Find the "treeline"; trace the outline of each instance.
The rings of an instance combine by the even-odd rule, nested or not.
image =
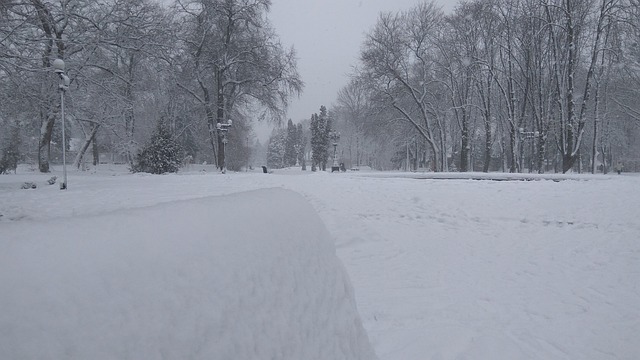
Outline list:
[[[306,170],[305,154],[307,141],[302,124],[295,125],[290,118],[286,128],[278,128],[274,129],[269,139],[267,147],[267,166],[271,168],[281,168],[290,167],[298,165]]]
[[[267,163],[269,167],[276,168],[280,168],[296,166],[301,166],[302,170],[306,170],[306,166],[307,158],[311,163],[311,171],[326,171],[329,160],[336,154],[329,154],[333,141],[338,141],[339,135],[332,127],[333,121],[326,107],[323,104],[320,108],[320,113],[314,113],[309,120],[295,126],[290,118],[287,128],[278,128],[273,131],[269,139],[267,154]],[[303,126],[308,126],[307,130]]]
[[[55,58],[64,60],[71,83],[65,97],[67,146],[75,150],[75,166],[80,167],[87,152],[94,151],[93,163],[99,161],[99,152],[114,154],[132,165],[137,153],[160,122],[165,123],[187,157],[219,164],[225,156],[217,124],[233,119],[233,128],[228,134],[226,166],[231,169],[238,169],[246,164],[249,156],[248,141],[252,119],[282,119],[290,96],[300,93],[303,84],[297,72],[295,50],[283,48],[267,17],[271,0],[176,0],[164,6],[153,0],[74,0],[56,1],[34,0],[2,0],[0,6],[0,148],[15,147],[9,155],[37,165],[40,171],[47,172],[62,150],[59,81],[51,66]]]
[[[424,3],[406,11],[382,13],[362,45],[360,60],[351,82],[341,90],[334,111],[352,164],[360,161],[378,168],[423,168],[435,171],[499,171],[522,172],[609,171],[617,162],[623,162],[625,170],[640,171],[640,5],[637,0],[474,0],[461,2],[451,14],[445,15],[434,3]]]

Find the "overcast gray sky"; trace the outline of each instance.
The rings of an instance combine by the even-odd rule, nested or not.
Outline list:
[[[360,47],[366,33],[374,26],[381,11],[392,11],[408,9],[422,1],[416,0],[272,0],[272,8],[269,17],[285,47],[295,46],[298,57],[298,70],[305,84],[304,92],[300,97],[293,100],[287,116],[295,122],[309,118],[312,113],[317,113],[321,104],[329,107],[334,103],[338,90],[347,84],[349,73],[358,60]],[[436,0],[447,13],[453,8],[458,0]]]

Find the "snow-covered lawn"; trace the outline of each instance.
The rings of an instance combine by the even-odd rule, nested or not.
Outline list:
[[[457,179],[412,179],[401,173],[350,172],[337,174],[302,172],[298,169],[276,171],[272,174],[251,173],[219,174],[195,165],[189,173],[159,176],[128,174],[121,168],[102,165],[97,172],[70,173],[67,192],[45,184],[50,176],[24,172],[0,177],[0,250],[38,249],[37,240],[28,247],[12,242],[12,237],[65,224],[66,235],[80,227],[85,235],[92,218],[116,218],[124,224],[118,232],[146,235],[125,219],[132,216],[148,223],[166,206],[180,210],[182,217],[193,217],[198,225],[173,230],[186,240],[208,228],[215,235],[217,214],[223,212],[233,228],[245,229],[258,219],[275,214],[298,214],[298,218],[321,229],[308,229],[310,237],[327,229],[354,288],[357,308],[373,348],[381,360],[446,359],[638,359],[640,353],[640,176],[630,175],[552,177],[555,181],[538,178],[534,181],[501,181]],[[289,199],[291,193],[262,190],[255,194],[256,211],[246,204],[247,190],[282,188],[301,194],[315,211],[308,214],[286,206],[300,203]],[[0,275],[0,301],[12,298],[12,289],[25,274],[7,273]],[[279,221],[265,238],[271,244],[275,233],[301,233],[300,225]],[[157,255],[170,262],[174,253],[188,260],[189,252],[159,251]],[[346,342],[356,349],[363,349],[355,321],[354,338]],[[286,329],[282,315],[277,315],[271,331]],[[37,190],[19,190],[22,181],[37,181]],[[55,249],[55,238],[46,240],[54,255],[74,248]],[[0,338],[14,333],[0,321]],[[194,330],[205,326],[190,312]],[[348,296],[339,295],[336,304],[345,304],[348,315]],[[250,335],[236,342],[262,343]],[[202,209],[202,202],[213,204],[212,210]],[[0,319],[7,319],[6,310],[0,307]],[[38,299],[39,304],[46,310],[47,299]],[[152,206],[150,213],[135,209]],[[312,221],[317,212],[322,223]],[[0,359],[5,349],[0,339]],[[64,233],[58,228],[49,235]],[[141,316],[152,316],[154,312],[144,312]],[[83,254],[92,249],[85,244]]]

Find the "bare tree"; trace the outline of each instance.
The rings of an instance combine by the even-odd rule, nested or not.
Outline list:
[[[224,147],[220,138],[221,134],[216,138],[216,124],[224,122],[236,108],[258,103],[267,111],[262,115],[280,119],[287,105],[289,97],[297,94],[302,90],[303,84],[297,72],[294,48],[286,50],[281,47],[277,36],[264,15],[270,8],[270,0],[177,0],[176,6],[185,30],[181,37],[188,55],[181,58],[182,62],[177,65],[191,74],[185,83],[179,83],[180,87],[193,96],[205,109],[211,142],[220,169],[224,166]]]
[[[556,4],[545,0],[544,6],[551,34],[554,60],[557,65],[556,80],[560,96],[559,105],[561,110],[560,123],[559,145],[562,156],[562,171],[567,172],[572,168],[579,155],[587,119],[587,111],[592,89],[592,85],[599,54],[602,50],[602,44],[607,28],[607,20],[618,8],[619,0],[599,0],[594,20],[592,37],[586,37],[589,27],[589,10],[594,7],[591,1],[564,0]],[[576,104],[576,77],[579,64],[581,50],[587,52],[588,66],[583,81],[584,86],[581,95],[582,100],[578,108]],[[584,48],[579,48],[582,43]]]
[[[50,72],[52,60],[56,58],[64,59],[67,51],[66,41],[63,37],[70,24],[70,18],[68,10],[75,3],[65,2],[58,4],[46,2],[39,0],[31,0],[23,2],[8,2],[2,4],[2,20],[3,36],[1,40],[2,48],[2,55],[0,59],[3,69],[16,82],[27,82],[34,87],[25,90],[37,105],[30,110],[38,113],[40,129],[38,151],[38,163],[40,172],[48,172],[51,153],[51,143],[55,121],[58,115],[55,93],[54,79]]]
[[[398,114],[398,118],[410,124],[429,145],[432,152],[436,171],[447,170],[445,135],[446,128],[438,114],[437,107],[434,102],[439,95],[434,91],[433,62],[432,53],[437,30],[443,25],[443,15],[441,10],[432,3],[423,3],[408,11],[400,14],[385,13],[381,14],[375,27],[366,37],[361,56],[363,74],[379,93],[381,98]]]
[[[148,98],[161,96],[162,87],[148,85],[167,83],[167,80],[162,78],[154,82],[148,80],[157,74],[168,72],[161,61],[170,45],[171,23],[167,13],[158,5],[147,0],[132,0],[124,1],[116,0],[112,2],[94,4],[90,14],[84,15],[88,25],[83,42],[85,49],[82,62],[77,64],[77,80],[86,91],[76,94],[76,112],[80,128],[85,135],[85,139],[76,158],[75,165],[79,167],[82,159],[91,142],[95,140],[99,129],[104,125],[118,138],[117,149],[126,156],[128,162],[132,167],[137,147],[135,135],[138,126],[137,117]],[[156,119],[149,121],[155,126]],[[90,128],[85,131],[85,124]]]
[[[491,164],[493,150],[495,121],[494,117],[495,97],[494,82],[493,78],[496,73],[498,46],[498,42],[496,38],[499,33],[499,18],[495,11],[496,2],[479,0],[472,3],[475,17],[474,16],[472,25],[477,26],[478,34],[476,35],[477,46],[472,54],[473,58],[471,60],[477,66],[474,78],[474,84],[477,94],[480,109],[483,119],[484,136],[483,157],[483,172],[488,172]]]
[[[438,69],[442,72],[442,78],[448,89],[451,108],[460,130],[460,172],[470,171],[471,163],[472,136],[473,132],[471,117],[477,106],[474,102],[474,90],[478,82],[482,62],[478,61],[480,49],[484,44],[481,43],[481,19],[490,18],[483,8],[484,4],[480,2],[463,2],[456,9],[454,13],[447,17],[448,28],[442,35],[440,40],[437,44],[441,58]],[[485,102],[484,106],[485,116],[490,116],[490,98],[484,98]],[[485,154],[485,167],[488,167],[488,161]],[[488,134],[489,138],[491,132],[489,127]],[[489,59],[487,63],[491,63],[492,59]]]
[[[361,155],[364,148],[365,138],[365,130],[368,125],[372,124],[372,106],[369,101],[370,99],[369,93],[365,82],[355,76],[349,83],[338,92],[337,105],[333,112],[336,115],[337,119],[341,119],[344,125],[336,124],[342,134],[342,138],[347,140],[347,144],[349,151],[350,166],[360,167],[361,163]],[[353,153],[355,147],[355,156]]]

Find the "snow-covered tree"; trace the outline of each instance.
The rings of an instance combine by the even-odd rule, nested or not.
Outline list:
[[[267,166],[271,168],[280,168],[284,167],[284,158],[286,147],[286,143],[287,133],[286,129],[280,128],[274,130],[271,135],[269,140],[267,152]]]
[[[257,105],[265,111],[261,116],[279,119],[287,106],[290,96],[300,94],[303,84],[297,71],[295,50],[283,48],[267,16],[271,5],[271,0],[178,0],[178,19],[182,30],[178,36],[186,48],[184,54],[180,53],[174,58],[178,69],[184,73],[184,78],[180,80],[180,87],[195,98],[205,112],[214,151],[219,166],[224,163],[225,156],[220,133],[215,131],[216,123],[221,123],[230,118],[236,109]]]
[[[297,159],[297,152],[296,148],[299,143],[297,136],[297,128],[289,118],[286,131],[286,140],[285,145],[284,162],[285,166],[295,166]]]
[[[313,168],[317,167],[324,171],[326,170],[326,165],[329,157],[329,153],[328,149],[330,144],[329,134],[331,131],[331,119],[328,114],[326,107],[324,105],[320,107],[320,114],[313,114],[311,118],[311,140]]]
[[[160,121],[154,133],[149,141],[138,155],[131,172],[146,172],[154,174],[163,174],[169,172],[177,172],[181,164],[182,152],[181,147],[171,133],[167,125],[162,121]]]
[[[306,170],[305,154],[306,150],[306,144],[307,140],[304,135],[303,128],[302,124],[298,124],[296,127],[296,135],[297,139],[296,150],[296,155],[298,163],[302,166],[302,170]]]

